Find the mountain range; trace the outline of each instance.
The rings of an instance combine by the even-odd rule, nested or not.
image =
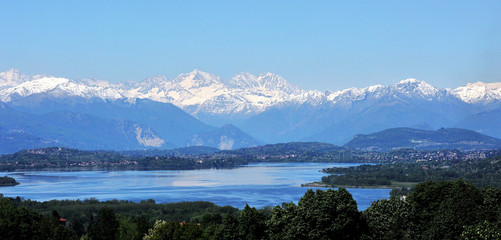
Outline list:
[[[240,73],[226,81],[213,74],[197,70],[180,75],[173,79],[162,76],[150,77],[138,82],[114,83],[93,79],[74,80],[46,75],[29,76],[13,69],[0,73],[0,99],[2,110],[2,119],[25,119],[0,124],[0,139],[10,139],[14,141],[21,135],[44,146],[68,141],[68,136],[80,136],[76,134],[65,134],[77,125],[81,134],[87,133],[89,139],[101,128],[110,130],[106,143],[72,143],[67,147],[80,147],[79,144],[88,144],[85,149],[94,148],[108,149],[118,146],[111,143],[114,138],[124,140],[123,146],[119,146],[119,150],[130,150],[140,147],[165,148],[203,145],[223,149],[231,149],[269,143],[300,141],[319,141],[342,145],[358,134],[369,134],[390,128],[407,127],[429,130],[455,127],[473,130],[486,135],[501,138],[501,83],[474,83],[454,89],[438,89],[423,81],[408,78],[390,86],[375,85],[364,88],[353,88],[337,91],[306,91],[290,84],[277,74],[267,73],[258,76],[248,73]],[[60,134],[55,136],[41,130],[35,130],[37,126],[49,129],[46,125],[55,118],[65,120],[57,124]],[[17,118],[6,116],[13,113]]]

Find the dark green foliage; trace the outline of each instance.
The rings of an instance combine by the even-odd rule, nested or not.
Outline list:
[[[176,221],[164,222],[166,221],[157,221],[152,229],[148,233],[144,238],[146,240],[161,240],[165,239],[180,240],[193,240],[202,239],[203,230],[197,224],[189,222],[188,223],[182,222],[180,223]]]
[[[333,190],[328,190],[324,191],[318,190],[315,192],[309,189],[300,200],[297,206],[292,203],[288,204],[283,204],[281,208],[277,206],[273,209],[271,217],[267,224],[270,239],[358,239],[361,233],[360,218],[360,213],[358,212],[356,203],[349,192],[345,189]]]
[[[482,210],[483,198],[481,192],[475,188],[472,184],[460,180],[448,182],[427,182],[416,185],[415,189],[407,198],[409,203],[413,205],[416,210],[417,222],[421,239],[456,239],[464,231],[464,226],[473,225],[479,223],[482,218],[481,214]]]
[[[322,182],[335,186],[388,186],[395,182],[409,182],[414,183],[423,182],[429,180],[437,181],[446,180],[452,180],[460,178],[472,182],[475,186],[480,187],[492,186],[501,187],[501,156],[494,158],[457,161],[453,160],[433,161],[420,162],[409,164],[402,164],[362,165],[357,167],[343,168],[331,168],[324,170],[332,175],[322,177]]]
[[[470,183],[459,180],[447,182],[434,182],[430,181],[416,185],[405,201],[395,197],[374,202],[369,208],[362,212],[357,211],[357,206],[350,193],[342,188],[338,190],[308,190],[297,204],[285,203],[272,209],[257,209],[247,206],[241,211],[231,207],[220,207],[208,202],[190,202],[157,204],[152,200],[147,200],[137,203],[116,200],[101,202],[94,199],[82,201],[57,201],[39,202],[27,200],[7,198],[0,198],[0,239],[90,239],[112,239],[131,240],[148,239],[212,239],[216,240],[263,239],[362,239],[366,240],[385,239],[499,239],[501,218],[501,189],[490,187],[480,191]],[[61,222],[60,218],[66,218],[68,223]]]
[[[269,238],[274,240],[283,239],[295,239],[297,234],[295,229],[293,225],[296,223],[297,219],[296,220],[297,214],[297,205],[291,202],[292,203],[284,203],[280,206],[275,206],[272,210],[270,218],[266,223],[267,225],[267,234]]]
[[[119,228],[119,223],[116,217],[114,212],[111,208],[107,207],[102,207],[99,211],[97,218],[96,223],[91,226],[89,230],[89,238],[96,240],[113,240],[118,238]]]
[[[43,216],[35,211],[22,207],[16,207],[14,202],[6,198],[0,198],[0,239],[20,239],[18,240],[27,239],[34,239],[32,240],[41,239],[41,240],[48,239],[77,239],[76,233],[61,223],[57,217],[53,215],[47,215]]]
[[[207,213],[203,215],[200,222],[203,225],[201,226],[208,227],[206,226],[221,224],[223,219],[221,215],[222,214],[215,214]]]
[[[31,210],[24,208],[16,208],[13,203],[4,198],[0,199],[0,239],[42,239],[44,229],[42,229],[40,223],[42,219],[42,216],[35,212]]]
[[[492,224],[487,221],[485,221],[476,225],[470,226],[466,226],[465,229],[461,235],[461,239],[464,240],[490,240],[501,239],[501,232],[500,228]]]
[[[60,215],[79,225],[84,225],[86,229],[90,224],[90,219],[98,220],[98,212],[104,207],[112,209],[115,214],[125,217],[134,218],[130,220],[140,224],[138,231],[145,233],[147,229],[151,227],[156,220],[161,219],[168,221],[191,221],[191,219],[198,219],[205,214],[234,214],[239,209],[229,206],[220,207],[210,202],[183,202],[158,204],[153,200],[145,200],[138,203],[127,201],[123,201],[114,200],[101,202],[94,199],[82,200],[53,200],[45,202],[40,202],[28,200],[18,203],[22,206],[39,211],[43,214],[51,214],[53,210],[57,210]]]
[[[501,189],[499,188],[489,187],[482,190],[483,200],[483,209],[481,215],[484,219],[492,224],[499,229],[501,229]]]
[[[393,198],[400,198],[402,196],[406,196],[414,189],[411,187],[400,187],[396,188],[393,188],[390,193],[390,197]]]
[[[414,207],[410,204],[397,198],[392,198],[388,200],[384,199],[372,203],[370,207],[363,211],[363,219],[367,225],[367,229],[364,235],[364,239],[409,239],[413,239],[416,234],[417,226],[415,222],[417,220]]]
[[[480,191],[470,183],[459,180],[446,182],[434,182],[430,181],[416,185],[405,201],[395,198],[375,202],[362,213],[367,227],[362,239],[481,239],[499,239],[500,219],[501,189],[491,187]]]
[[[240,214],[238,226],[239,239],[256,240],[263,239],[265,235],[265,218],[264,214],[260,213],[255,207],[250,208],[246,203],[246,205]]]
[[[14,186],[19,184],[14,178],[6,176],[2,177],[0,177],[0,187],[5,186]]]

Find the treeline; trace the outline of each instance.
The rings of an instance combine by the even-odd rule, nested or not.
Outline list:
[[[19,184],[14,178],[6,176],[2,177],[0,177],[0,187],[5,186],[14,186],[18,184]]]
[[[231,168],[246,164],[249,162],[241,158],[215,159],[207,159],[187,157],[165,156],[127,156],[116,152],[98,151],[82,151],[74,149],[52,147],[54,148],[49,148],[25,150],[12,154],[0,156],[0,171],[10,171],[28,169],[61,168],[59,169],[72,168],[82,168],[86,169],[95,168],[105,168],[123,170],[146,170],[160,169],[165,170],[186,170],[212,168]]]
[[[355,150],[326,143],[310,142],[292,142],[288,143],[270,144],[261,146],[225,151],[221,151],[206,155],[212,158],[227,158],[236,157],[248,159],[251,162],[350,162],[359,163],[363,162],[372,163],[411,163],[420,160],[426,160],[430,161],[443,160],[480,159],[501,156],[501,150],[474,150],[470,151],[450,150],[427,150],[401,149],[384,152],[377,151]]]
[[[125,201],[113,201],[101,202],[93,200],[81,201],[60,201],[38,202],[7,198],[0,199],[0,239],[219,239],[360,239],[501,239],[501,189],[491,187],[480,190],[468,182],[458,180],[448,182],[427,182],[418,184],[406,199],[393,198],[376,201],[364,211],[358,212],[356,203],[349,192],[342,188],[338,190],[308,190],[298,203],[284,203],[271,209],[257,209],[247,206],[239,211],[231,207],[219,207],[207,202],[157,204],[150,200],[139,203],[133,203]]]
[[[194,223],[199,222],[207,216],[223,216],[236,214],[239,209],[229,206],[220,207],[210,202],[186,202],[157,204],[154,200],[145,200],[138,203],[127,201],[121,201],[115,200],[102,202],[94,199],[82,200],[54,200],[43,202],[24,200],[17,198],[1,198],[0,203],[0,239],[79,239],[83,237],[87,239],[143,239],[148,230],[152,228],[155,221],[161,219],[165,221],[188,222]]]
[[[417,183],[432,180],[436,181],[457,179],[460,178],[468,181],[479,187],[493,186],[497,187],[501,187],[501,156],[496,158],[469,160],[459,160],[428,161],[405,164],[392,163],[394,164],[368,165],[362,165],[357,167],[343,168],[333,168],[325,169],[324,172],[331,173],[332,175],[322,177],[322,182],[332,186],[391,186],[408,185],[408,183]]]
[[[402,149],[388,152],[366,151],[356,151],[324,143],[283,143],[226,151],[213,152],[216,150],[202,147],[191,147],[173,150],[163,150],[133,151],[119,153],[107,151],[82,151],[73,149],[53,147],[48,148],[24,150],[16,153],[0,156],[0,171],[9,171],[31,169],[58,168],[98,168],[150,170],[156,169],[169,170],[185,170],[209,168],[231,168],[250,163],[269,162],[353,162],[382,163],[386,164],[395,163],[414,163],[418,161],[458,161],[462,159],[483,159],[501,155],[501,150],[458,151],[453,150],[420,151],[409,149]]]

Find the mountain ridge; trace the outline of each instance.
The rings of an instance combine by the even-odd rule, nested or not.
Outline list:
[[[401,128],[393,128],[370,134],[361,134],[355,135],[351,141],[344,145],[344,147],[359,150],[366,150],[387,151],[405,148],[409,148],[419,150],[432,150],[447,149],[470,150],[501,149],[501,140],[478,133],[474,131],[458,128],[441,128],[435,131],[423,130],[403,127]]]
[[[151,105],[156,104],[159,113],[171,105],[176,107],[208,125],[221,126],[232,124],[264,143],[303,141],[319,141],[342,145],[349,141],[355,134],[366,134],[391,128],[400,127],[426,126],[430,129],[461,127],[473,130],[479,129],[484,134],[500,138],[501,132],[496,130],[500,124],[494,120],[499,119],[501,107],[501,89],[497,83],[486,83],[478,82],[454,89],[440,89],[420,80],[409,78],[388,86],[376,85],[363,88],[350,88],[333,92],[329,91],[320,92],[316,90],[306,91],[290,84],[284,78],[272,73],[256,75],[246,72],[237,74],[227,81],[215,75],[196,69],[189,73],[183,73],[172,79],[159,75],[137,82],[119,83],[115,84],[93,79],[72,80],[43,75],[27,76],[16,70],[10,70],[0,74],[0,100],[13,106],[33,104],[40,111],[48,107],[39,105],[47,98],[64,99],[71,102],[72,98],[79,97],[92,104],[92,99],[99,99],[104,103],[122,102],[131,109],[145,101],[151,101]],[[192,143],[215,142],[215,139],[200,141],[195,137],[204,135],[212,130],[198,128],[197,136],[193,135]],[[161,133],[162,123],[149,121],[146,125],[150,126],[162,135],[168,136],[168,132]],[[136,116],[132,121],[145,121],[153,111]],[[486,127],[481,127],[473,122],[485,115],[490,115],[487,121],[482,121]],[[100,113],[113,118],[108,111],[101,111]],[[78,105],[90,111],[86,105]],[[120,113],[121,118],[128,114]],[[219,139],[220,143],[227,140]]]
[[[161,75],[150,77],[138,82],[113,84],[105,81],[93,81],[85,80],[75,81],[64,78],[51,77],[42,75],[28,76],[15,69],[11,69],[5,72],[0,73],[0,99],[5,102],[10,100],[13,95],[25,96],[37,93],[58,90],[71,96],[94,97],[99,97],[106,100],[144,98],[156,101],[171,103],[195,116],[200,112],[213,114],[234,113],[258,114],[274,106],[287,102],[316,104],[325,103],[345,105],[365,98],[376,99],[388,94],[396,93],[430,100],[448,97],[454,97],[466,103],[473,104],[486,104],[495,101],[501,101],[501,83],[471,83],[455,89],[438,89],[423,81],[411,78],[402,80],[391,86],[376,85],[363,88],[350,88],[333,92],[313,90],[306,91],[288,83],[285,79],[278,75],[271,73],[266,73],[256,76],[247,72],[237,74],[228,80],[222,80],[219,76],[196,69],[189,73],[183,73],[171,80]]]
[[[80,97],[71,97],[61,98],[45,96],[41,97],[33,95],[14,102],[0,102],[0,153],[6,153],[26,148],[60,146],[92,150],[135,150],[156,148],[161,149],[189,146],[206,146],[224,149],[256,145],[260,142],[235,127],[220,128],[208,125],[199,121],[172,104],[156,102],[146,99],[139,99],[134,104],[124,100],[106,101],[99,98],[87,99]]]

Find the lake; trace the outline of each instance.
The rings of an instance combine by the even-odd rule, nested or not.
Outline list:
[[[309,188],[300,187],[301,184],[320,180],[326,174],[319,171],[325,168],[357,166],[361,164],[343,163],[261,163],[248,165],[232,169],[181,170],[182,171],[166,170],[138,171],[53,171],[55,170],[12,172],[2,174],[14,177],[21,184],[13,187],[1,187],[0,191],[4,196],[13,197],[19,196],[26,199],[45,201],[53,199],[84,199],[95,198],[99,200],[108,200],[112,199],[138,201],[149,199],[153,199],[158,203],[188,201],[210,201],[222,206],[229,205],[240,208],[244,207],[246,203],[257,208],[279,205],[284,202],[297,202]],[[348,190],[357,202],[359,210],[364,210],[375,200],[389,197],[390,189],[366,189],[350,188]]]

